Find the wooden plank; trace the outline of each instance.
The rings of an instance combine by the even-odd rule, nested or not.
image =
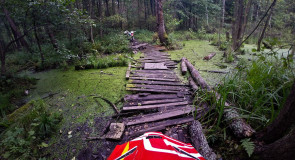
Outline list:
[[[106,135],[105,138],[110,139],[118,140],[121,139],[122,136],[125,129],[125,127],[124,123],[111,123],[110,126],[109,131]]]
[[[180,86],[171,86],[155,85],[149,85],[133,84],[127,84],[126,87],[129,88],[137,88],[152,89],[168,90],[183,91],[189,91],[189,88],[188,87]]]
[[[128,68],[126,72],[126,77],[125,75],[126,79],[129,79],[130,74],[131,70],[130,72],[131,68],[131,63],[129,61],[128,66]]]
[[[171,70],[133,70],[130,72],[135,73],[147,73],[162,74],[176,74]]]
[[[161,78],[156,78],[142,77],[129,77],[129,79],[136,80],[146,80],[161,81],[175,82],[179,82],[179,80],[177,79]]]
[[[195,110],[195,108],[190,106],[185,106],[187,107],[182,107],[168,111],[160,113],[161,114],[147,114],[139,118],[140,117],[135,117],[127,120],[126,125],[129,126],[139,124],[150,122],[157,121],[165,119],[179,116],[190,113],[191,112]]]
[[[123,107],[123,111],[141,110],[146,109],[151,109],[163,107],[179,106],[187,105],[190,103],[187,101],[183,101],[185,102],[177,102],[169,103],[161,104],[149,105],[137,106],[127,107]]]
[[[161,76],[165,78],[169,77],[170,78],[179,78],[175,75],[177,74],[169,74],[161,73],[163,74],[159,73],[160,74],[154,73],[132,73],[131,77],[132,76],[140,76],[138,77],[143,76],[155,76],[153,77],[159,76],[157,77]]]
[[[160,131],[164,129],[169,126],[178,125],[185,123],[186,123],[190,122],[194,120],[194,117],[190,117],[192,116],[188,117],[180,118],[169,120],[162,121],[158,122],[155,122],[152,127],[150,125],[148,128],[139,130],[140,131],[133,131],[129,132],[128,136],[129,134],[132,137],[141,135],[147,132],[154,131]]]
[[[182,91],[165,90],[157,89],[149,89],[135,88],[126,88],[127,91],[131,91],[144,92],[160,93],[177,93]],[[187,92],[186,94],[188,94]]]
[[[179,78],[175,75],[168,75],[154,74],[131,74],[133,75],[129,76],[129,78],[132,77],[139,77],[137,78],[143,77],[143,79],[146,78],[162,78],[173,79],[177,79]]]
[[[160,85],[164,85],[179,86],[187,86],[179,82],[175,82],[175,81],[173,82],[169,81],[171,82],[167,81],[154,81],[138,80],[129,80],[129,83],[138,84],[151,84],[149,85],[155,84],[156,86],[156,84]]]
[[[144,69],[157,69],[164,70],[168,69],[165,65],[164,63],[145,63],[144,65]]]
[[[145,96],[140,96],[140,94],[134,94],[132,95],[127,95],[124,97],[124,101],[132,102],[136,101],[136,102],[140,101],[151,100],[168,99],[182,98],[186,98],[184,96],[180,96],[176,94],[152,94]]]
[[[137,106],[144,105],[158,104],[169,103],[176,102],[180,102],[187,101],[187,99],[183,98],[177,98],[173,99],[168,99],[152,100],[145,101],[135,102],[130,102],[123,106],[125,107],[129,107],[139,105]]]

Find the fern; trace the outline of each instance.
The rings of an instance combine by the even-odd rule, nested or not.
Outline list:
[[[244,139],[239,142],[243,143],[241,144],[243,148],[244,148],[250,158],[251,154],[252,155],[255,148],[254,144],[251,140],[250,142],[250,138],[246,138],[248,139]]]

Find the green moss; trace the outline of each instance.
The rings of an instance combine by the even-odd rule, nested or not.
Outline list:
[[[67,71],[57,70],[53,70],[45,72],[41,72],[34,74],[27,73],[28,76],[40,79],[36,85],[36,89],[31,94],[32,97],[37,97],[49,92],[58,93],[54,96],[45,100],[49,104],[50,110],[59,112],[63,115],[63,119],[61,123],[61,127],[62,134],[56,134],[49,142],[52,147],[48,147],[46,152],[54,154],[52,158],[57,157],[67,157],[66,159],[76,156],[77,152],[69,153],[68,149],[72,147],[78,151],[81,148],[86,145],[79,136],[80,132],[75,133],[69,140],[67,132],[85,124],[89,127],[94,124],[94,118],[101,116],[111,116],[114,112],[108,104],[101,100],[97,99],[98,100],[93,99],[91,95],[99,95],[109,100],[113,103],[116,104],[128,93],[125,88],[126,81],[125,78],[125,74],[127,67],[111,67],[113,68],[101,69],[95,69],[79,71],[72,69]]]
[[[26,112],[27,112],[27,110],[31,108],[32,105],[30,101],[29,103],[26,104],[16,110],[12,113],[8,115],[7,116],[7,120],[11,123],[13,123]]]
[[[180,50],[171,51],[167,52],[170,53],[173,60],[179,60],[183,57],[187,58],[195,67],[196,69],[203,70],[209,70],[228,71],[229,69],[230,68],[223,69],[219,68],[216,64],[222,64],[227,65],[227,64],[223,62],[223,52],[220,51],[215,47],[209,44],[211,43],[207,41],[197,40],[190,40],[188,41],[181,41],[184,45],[184,47]],[[213,86],[221,80],[225,75],[223,73],[223,75],[215,73],[211,73],[200,71],[201,76],[206,80],[209,85]],[[208,61],[204,61],[203,58],[204,57],[210,54],[212,52],[218,53],[212,59]],[[180,71],[177,72],[180,73]]]

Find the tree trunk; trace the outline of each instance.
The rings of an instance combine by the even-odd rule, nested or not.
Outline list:
[[[278,0],[274,0],[271,10],[268,16],[263,29],[260,36],[258,40],[257,47],[257,51],[260,51],[261,47],[261,43],[264,37],[265,33],[270,21],[271,17],[272,14],[277,1]]]
[[[21,35],[20,31],[18,29],[13,20],[10,16],[10,15],[9,11],[5,8],[3,8],[3,10],[5,14],[6,18],[9,23],[12,30],[15,36],[15,39],[18,39],[16,38],[21,36]],[[29,51],[29,48],[28,44],[23,37],[22,39],[21,37],[20,42],[21,43],[23,47],[27,48]]]
[[[138,0],[137,3],[138,3],[137,10],[138,26],[141,30],[141,25],[140,12],[141,11],[140,8],[140,0]]]
[[[207,4],[206,4],[205,8],[206,14],[206,26],[209,27],[209,16]]]
[[[45,30],[49,38],[51,43],[55,50],[56,49],[57,50],[58,49],[58,45],[54,35],[51,29],[46,25],[45,28]]]
[[[157,0],[158,6],[157,4],[158,8],[157,6],[158,17],[157,15],[158,21],[158,34],[160,41],[161,44],[164,45],[168,45],[168,39],[165,29],[164,19],[163,12],[162,0]]]
[[[4,42],[1,40],[0,41],[0,52],[1,66],[1,75],[5,75],[6,73],[6,54],[4,50],[5,48]]]
[[[34,35],[36,39],[37,44],[40,52],[41,64],[42,69],[44,66],[44,57],[41,46],[40,40],[38,36],[37,30],[35,16],[33,12],[33,19],[34,31]]]
[[[226,0],[223,0],[222,5],[223,6],[222,9],[222,25],[220,26],[224,27],[225,13],[225,4]]]
[[[112,0],[112,15],[115,15],[116,13],[115,7],[115,3],[114,0]]]
[[[93,44],[94,43],[93,32],[93,28],[91,23],[89,24],[90,26],[90,32],[89,34],[90,40]],[[92,15],[93,15],[92,11],[93,13],[92,8],[92,4],[91,0],[89,0],[89,14],[91,19],[93,18]]]
[[[289,160],[294,159],[295,155],[295,129],[293,129],[289,134],[271,144],[260,147],[256,147],[256,154],[260,156],[260,159],[267,160],[273,159],[278,160]]]
[[[105,0],[106,9],[105,12],[106,17],[110,16],[109,7],[109,2],[108,4],[109,0]]]

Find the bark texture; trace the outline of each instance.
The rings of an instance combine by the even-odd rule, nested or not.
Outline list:
[[[157,11],[158,27],[158,34],[160,41],[161,44],[163,45],[167,45],[168,39],[165,29],[165,26],[163,12],[163,8],[162,1],[164,0],[157,0],[158,8],[157,6]]]
[[[213,151],[208,144],[208,143],[205,136],[202,131],[202,127],[200,122],[196,120],[195,121],[194,120],[189,128],[189,131],[191,139],[192,142],[197,151],[205,158],[208,160],[216,160],[216,155]]]

